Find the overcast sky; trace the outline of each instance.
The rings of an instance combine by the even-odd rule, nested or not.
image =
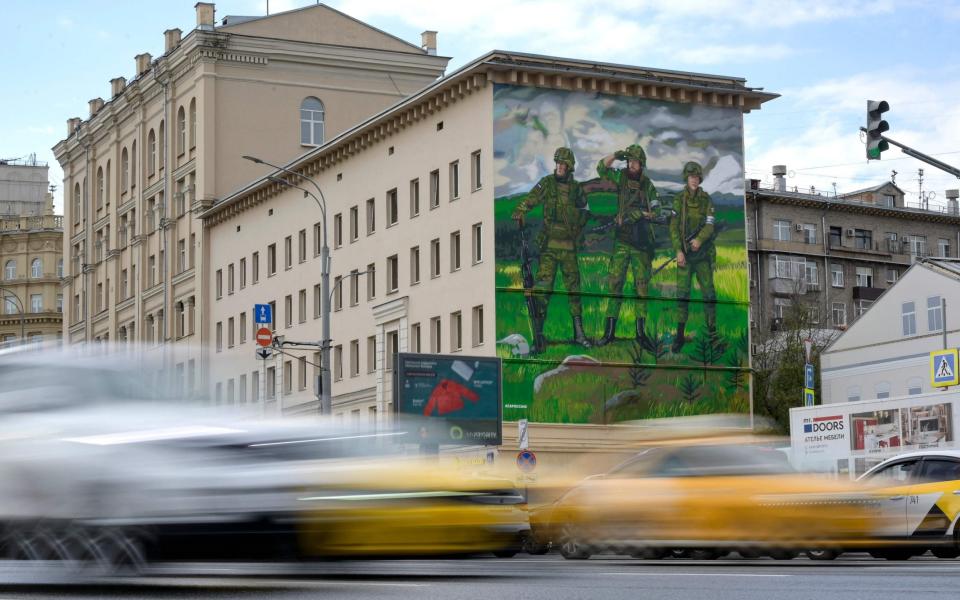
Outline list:
[[[890,137],[960,166],[960,65],[956,33],[960,24],[960,1],[848,0],[621,0],[605,3],[571,0],[490,0],[466,2],[443,0],[336,0],[327,4],[418,45],[423,29],[439,30],[439,54],[452,57],[450,71],[491,50],[500,49],[744,77],[749,85],[780,93],[782,97],[745,116],[747,176],[770,182],[771,165],[787,164],[790,184],[805,189],[848,191],[886,181],[893,168],[909,202],[918,202],[918,167],[925,168],[923,190],[936,192],[935,204],[943,200],[943,190],[960,186],[959,180],[890,149],[881,161],[866,162],[858,128],[864,123],[866,98],[889,101]],[[4,0],[4,34],[0,39],[0,159],[35,154],[51,165],[51,182],[62,186],[62,175],[50,148],[65,136],[67,117],[86,116],[88,99],[109,96],[109,78],[134,75],[134,55],[146,51],[157,57],[163,52],[163,30],[177,26],[187,32],[195,25],[194,0],[84,0]],[[229,14],[265,14],[266,0],[223,0],[216,3],[217,19]],[[271,13],[312,4],[301,0],[269,0]]]

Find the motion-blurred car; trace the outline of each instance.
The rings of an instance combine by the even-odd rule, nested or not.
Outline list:
[[[551,505],[531,512],[532,533],[541,543],[548,538],[568,559],[584,559],[596,553],[616,553],[651,558],[681,553],[702,558],[715,558],[735,549],[746,556],[767,555],[787,560],[803,550],[863,544],[873,529],[869,498],[847,484],[793,472],[783,453],[765,446],[705,440],[700,442],[662,445],[644,450],[604,475],[591,476],[577,485]]]
[[[878,511],[885,525],[880,534],[890,544],[871,551],[874,556],[894,560],[905,560],[930,550],[939,558],[955,558],[960,556],[960,531],[957,526],[960,515],[960,451],[931,449],[903,454],[886,460],[863,474],[859,480],[874,488],[879,500]]]

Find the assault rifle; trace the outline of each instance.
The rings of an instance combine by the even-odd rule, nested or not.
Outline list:
[[[546,343],[543,335],[544,315],[540,304],[535,296],[535,278],[533,270],[533,254],[525,233],[525,228],[521,223],[519,227],[520,235],[520,257],[522,282],[527,309],[531,323],[533,343],[533,353],[538,354],[545,350]]]
[[[643,217],[638,221],[634,223],[623,223],[628,225],[637,224],[644,222],[663,225],[668,225],[670,220],[676,213],[671,209],[663,209],[658,216],[651,219]],[[590,229],[587,233],[602,233],[611,229],[617,226],[616,217],[598,217],[597,220],[603,223]]]

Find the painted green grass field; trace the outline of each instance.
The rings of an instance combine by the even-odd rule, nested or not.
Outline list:
[[[503,359],[504,420],[526,418],[538,422],[575,423],[608,423],[636,419],[748,410],[745,368],[747,364],[748,290],[742,209],[728,208],[716,211],[725,228],[717,238],[717,259],[714,281],[717,292],[718,341],[707,337],[699,286],[694,283],[686,334],[689,340],[678,355],[669,351],[677,323],[676,262],[671,262],[652,279],[647,302],[647,330],[658,346],[655,352],[643,350],[634,341],[634,325],[639,301],[635,296],[632,274],[628,274],[614,343],[601,347],[586,348],[574,343],[568,297],[558,273],[544,328],[549,347],[543,354],[530,358],[513,357],[510,346],[499,344],[498,353]],[[520,264],[510,239],[516,229],[508,218],[518,198],[508,198],[496,202],[498,218],[496,275],[497,339],[516,333],[532,338],[522,282]],[[601,235],[582,251],[579,259],[584,327],[589,338],[601,338],[611,293],[608,280],[609,237]],[[612,194],[598,194],[590,196],[591,209],[594,215],[611,214]],[[658,226],[659,245],[653,268],[668,262],[674,254],[666,245],[666,229]],[[563,360],[575,355],[587,356],[597,364],[575,365],[554,374]],[[533,211],[527,215],[530,228],[537,227],[538,215]]]

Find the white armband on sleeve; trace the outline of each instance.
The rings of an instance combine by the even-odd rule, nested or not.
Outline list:
[[[706,219],[706,224],[714,224],[715,222],[715,217],[713,216],[707,216]]]

